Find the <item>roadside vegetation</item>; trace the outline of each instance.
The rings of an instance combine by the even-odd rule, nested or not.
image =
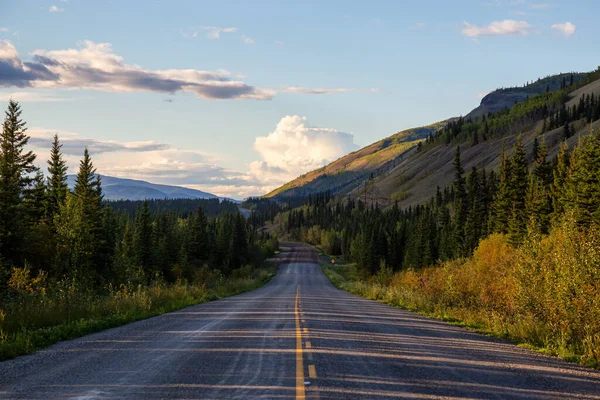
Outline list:
[[[273,273],[263,262],[278,250],[277,238],[258,230],[254,224],[244,218],[230,202],[153,201],[108,203],[103,201],[101,177],[97,175],[89,151],[85,149],[72,191],[67,186],[67,168],[58,137],[54,137],[46,178],[37,164],[36,155],[27,149],[29,139],[19,104],[10,100],[0,136],[0,360],[27,353],[59,341],[194,304],[256,288]]]
[[[469,327],[478,331],[514,341],[562,358],[596,368],[600,366],[600,237],[598,227],[582,230],[571,220],[563,223],[548,235],[528,238],[518,249],[511,245],[509,235],[494,234],[480,242],[472,257],[445,262],[433,267],[395,271],[383,266],[375,276],[365,276],[354,266],[324,264],[324,272],[335,286],[361,296]]]

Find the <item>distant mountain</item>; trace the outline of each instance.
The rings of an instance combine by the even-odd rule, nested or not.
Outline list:
[[[155,184],[144,181],[131,179],[125,179],[102,175],[100,175],[102,180],[102,187],[105,200],[133,200],[156,199],[204,199],[219,198],[216,195],[201,191],[178,186]],[[68,175],[68,184],[71,189],[75,185],[76,175]]]

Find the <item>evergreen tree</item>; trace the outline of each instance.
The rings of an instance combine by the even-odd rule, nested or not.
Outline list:
[[[515,144],[510,164],[510,195],[512,210],[512,214],[509,223],[509,233],[511,237],[511,242],[517,244],[521,242],[526,234],[526,227],[527,223],[526,216],[526,199],[528,188],[528,174],[526,158],[521,136],[519,136]]]
[[[571,172],[567,178],[566,183],[566,203],[568,210],[574,211],[577,222],[584,225],[588,225],[594,222],[600,224],[600,129],[595,133],[588,136],[583,140],[575,151],[571,164]]]
[[[483,217],[481,211],[482,191],[480,178],[476,167],[473,168],[467,179],[468,195],[470,207],[466,221],[465,234],[465,245],[466,255],[470,255],[477,245],[481,236]]]
[[[195,216],[189,217],[190,225],[190,238],[189,261],[196,265],[200,266],[208,260],[207,220],[205,215],[201,206],[198,206]]]
[[[465,253],[465,239],[464,234],[465,230],[465,226],[469,208],[468,199],[466,189],[466,184],[464,176],[464,170],[462,166],[460,154],[460,147],[457,147],[453,164],[454,165],[455,175],[454,185],[455,191],[454,210],[455,214],[454,218],[455,236],[454,241],[457,245],[456,248],[457,256],[463,256]]]
[[[3,125],[0,140],[0,259],[4,259],[9,265],[22,264],[22,249],[24,233],[24,209],[22,199],[23,192],[30,184],[32,179],[29,175],[37,170],[33,164],[36,157],[31,151],[24,151],[29,139],[26,133],[26,124],[21,118],[22,110],[17,102],[10,100]],[[8,270],[0,271],[0,278],[6,274]]]
[[[503,144],[501,156],[501,162],[498,174],[499,178],[498,186],[494,200],[493,217],[493,231],[500,233],[508,233],[508,222],[512,213],[511,192],[511,169],[510,162],[506,155]]]
[[[553,210],[552,219],[556,222],[563,218],[567,201],[567,194],[566,185],[569,172],[569,158],[568,145],[564,141],[560,148],[555,168],[553,172],[552,195]]]
[[[50,156],[50,160],[48,160],[48,174],[49,172],[48,183],[47,216],[51,223],[61,206],[64,203],[67,195],[68,188],[67,183],[67,167],[61,151],[62,146],[60,143],[57,135],[55,135],[53,141]]]
[[[152,254],[153,250],[152,235],[152,221],[148,201],[144,201],[141,208],[136,215],[134,230],[134,237],[135,263],[143,269],[147,277],[151,279],[156,271],[154,271],[152,263]]]

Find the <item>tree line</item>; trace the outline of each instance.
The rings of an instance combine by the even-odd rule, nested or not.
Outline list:
[[[277,240],[266,233],[260,232],[227,203],[220,207],[213,201],[209,201],[209,217],[199,204],[191,211],[188,202],[164,202],[112,203],[103,201],[101,176],[97,173],[87,148],[80,163],[73,190],[69,190],[67,183],[67,167],[58,137],[54,136],[46,177],[40,168],[35,166],[36,155],[27,149],[29,139],[20,104],[11,100],[8,105],[0,139],[0,293],[6,293],[10,285],[11,276],[24,268],[38,272],[39,276],[54,282],[68,281],[88,290],[101,290],[109,285],[124,283],[147,284],[157,280],[173,282],[179,279],[195,281],[203,269],[216,269],[225,276],[247,265],[257,266],[277,248]]]
[[[498,172],[473,167],[468,173],[464,171],[460,155],[460,147],[456,148],[454,163],[455,177],[452,185],[442,190],[438,187],[437,192],[428,202],[401,210],[397,204],[383,211],[376,205],[368,207],[360,200],[350,199],[343,201],[306,205],[280,214],[276,219],[283,232],[295,238],[323,246],[331,254],[340,254],[356,262],[371,274],[377,273],[383,265],[396,270],[434,265],[437,261],[470,256],[480,240],[494,233],[508,234],[513,245],[519,245],[528,235],[544,235],[567,216],[574,218],[577,224],[582,227],[600,223],[600,130],[581,140],[581,144],[571,151],[563,144],[557,157],[549,161],[545,143],[534,143],[531,157],[536,161],[529,169],[524,147],[519,136],[510,157],[503,151]]]

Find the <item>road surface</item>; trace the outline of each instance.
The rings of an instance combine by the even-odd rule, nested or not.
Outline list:
[[[433,398],[486,399],[531,399],[600,398],[600,373],[542,355],[438,321],[357,297],[334,288],[322,273],[313,250],[306,246],[290,245],[291,251],[270,283],[252,292],[182,310],[55,345],[36,354],[0,363],[0,398],[145,399],[255,399],[429,399]]]

